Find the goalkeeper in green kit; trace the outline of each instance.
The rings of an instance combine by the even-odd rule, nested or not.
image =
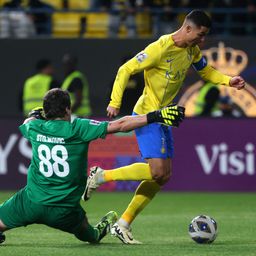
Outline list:
[[[71,124],[70,98],[67,91],[59,89],[52,89],[45,95],[43,103],[43,108],[34,109],[30,115],[19,128],[24,137],[28,139],[32,145],[32,159],[28,170],[27,185],[8,200],[0,205],[0,243],[5,241],[5,236],[3,232],[15,228],[32,224],[44,224],[50,227],[74,234],[79,240],[91,243],[98,243],[110,230],[112,226],[117,220],[117,215],[113,210],[108,213],[94,226],[90,225],[87,219],[86,214],[80,204],[80,199],[85,190],[87,175],[87,163],[88,147],[90,142],[98,138],[104,138],[108,133],[123,132],[127,132],[136,128],[144,126],[150,123],[159,122],[169,126],[178,126],[184,117],[184,108],[173,105],[160,110],[143,115],[131,116],[126,116],[120,119],[110,122],[100,122],[93,120],[76,118]]]

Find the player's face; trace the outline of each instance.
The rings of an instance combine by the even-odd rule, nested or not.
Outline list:
[[[208,33],[209,32],[209,28],[203,26],[199,27],[192,25],[187,28],[187,42],[188,46],[194,46],[199,44],[205,41],[205,37]]]

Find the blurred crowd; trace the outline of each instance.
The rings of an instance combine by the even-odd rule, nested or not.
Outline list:
[[[138,24],[136,22],[136,15],[143,12],[149,16],[151,32],[151,36],[158,36],[162,34],[169,33],[177,28],[183,20],[185,14],[192,9],[204,9],[213,17],[213,28],[211,33],[215,34],[236,35],[252,35],[256,34],[256,0],[211,0],[207,1],[203,0],[78,0],[87,2],[85,12],[104,12],[109,15],[108,34],[109,37],[117,37],[121,25],[127,28],[127,37],[137,37]],[[57,9],[54,5],[54,1],[34,0],[2,0],[2,5],[0,15],[0,38],[13,37],[20,38],[38,36],[50,36],[52,33],[52,15],[57,11],[68,11],[72,9],[70,2],[75,0],[59,0],[60,5]],[[82,9],[77,11],[83,11]]]
[[[43,35],[51,35],[51,30],[52,26],[51,21],[51,16],[55,9],[50,5],[39,0],[27,0],[25,7],[22,0],[11,0],[4,4],[0,13],[0,38],[6,38],[10,37],[23,38],[36,36]]]
[[[127,25],[131,27],[134,31],[129,34],[134,35],[136,32],[136,28],[134,18],[136,12],[147,12],[150,14],[152,21],[152,33],[157,36],[164,34],[176,29],[182,21],[186,13],[193,9],[202,9],[207,10],[212,17],[214,26],[213,27],[212,33],[225,34],[245,35],[256,34],[256,28],[255,24],[256,18],[256,0],[211,0],[207,1],[203,0],[126,0],[115,0],[111,1],[107,0],[91,0],[91,8],[107,10],[113,18],[110,21],[110,29],[114,30],[120,25],[120,21],[126,21]]]

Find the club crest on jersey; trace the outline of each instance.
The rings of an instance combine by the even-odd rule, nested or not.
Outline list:
[[[169,63],[173,61],[174,59],[175,58],[170,58],[165,61],[168,63]]]
[[[101,122],[96,120],[90,120],[90,124],[93,125],[100,125]]]
[[[136,55],[136,59],[137,59],[139,63],[140,61],[140,63],[144,61],[148,56],[145,52],[142,52]]]

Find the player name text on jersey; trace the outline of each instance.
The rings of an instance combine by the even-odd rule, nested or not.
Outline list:
[[[37,141],[44,142],[59,144],[65,144],[65,142],[64,138],[54,137],[49,137],[44,135],[38,134],[37,137]]]

